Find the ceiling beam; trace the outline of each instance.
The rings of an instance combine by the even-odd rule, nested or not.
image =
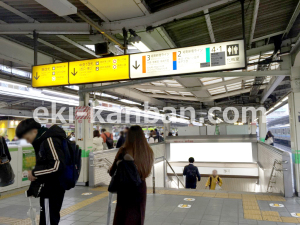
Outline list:
[[[212,43],[216,42],[215,41],[215,38],[212,25],[209,13],[209,10],[207,9],[204,10],[205,18],[206,22],[209,33],[210,38]]]
[[[169,46],[169,48],[174,48],[178,47],[176,45],[165,29],[164,27],[159,27],[155,29],[161,36],[166,42]]]
[[[39,42],[45,45],[55,49],[56,50],[61,52],[72,57],[76,59],[81,59],[81,58],[69,52],[54,45],[48,42],[43,40],[44,39],[39,38],[37,39],[38,41]],[[32,39],[33,39],[33,35],[25,35],[28,37]],[[35,24],[38,24],[38,22],[37,20]],[[62,36],[61,34],[60,36]],[[30,66],[32,66],[31,64]]]
[[[297,18],[300,12],[300,1],[298,1],[298,3],[289,22],[286,29],[283,34],[282,37],[283,38],[288,35],[290,31],[293,26],[293,25]]]
[[[0,6],[5,9],[19,16],[24,19],[29,23],[38,23],[37,21],[30,17],[18,10],[5,3],[1,1],[0,2]]]
[[[253,41],[255,30],[257,18],[259,8],[260,0],[255,0],[254,7],[253,15],[252,19],[252,23],[251,28],[249,42],[249,47],[251,47],[251,44]]]
[[[271,37],[273,37],[284,33],[286,31],[282,30],[284,31],[281,31],[273,33],[263,36],[256,38],[255,38],[251,41],[254,42],[270,38]]]
[[[190,1],[183,3],[177,5],[148,15],[130,19],[121,20],[113,22],[106,22],[102,23],[102,28],[107,31],[114,33],[121,33],[123,27],[133,29],[137,31],[140,30],[145,30],[146,26],[151,26],[155,27],[165,23],[171,22],[175,20],[175,19],[179,19],[185,17],[189,15],[194,14],[213,7],[230,2],[232,0],[201,0],[203,1],[195,0],[190,0]],[[81,0],[82,2],[87,0]]]
[[[38,33],[41,34],[50,34],[54,35],[61,34],[90,34],[90,25],[86,23],[14,23],[12,24],[0,24],[0,34],[32,34],[34,30]]]
[[[56,36],[69,43],[84,51],[89,54],[97,58],[101,56],[96,55],[95,52],[89,49],[78,43],[63,35],[56,35]]]
[[[57,46],[52,44],[48,42],[43,40],[44,39],[39,38],[36,40],[41,43],[58,51],[65,54],[70,56],[74,58],[75,59],[79,60],[83,59],[79,57],[78,56],[63,49],[58,47]],[[33,36],[31,35],[25,35],[28,37],[33,39]],[[39,62],[38,64],[40,64]]]
[[[30,23],[35,22],[34,25],[40,24],[39,23],[39,21],[37,21],[30,17],[18,10],[12,7],[5,3],[1,2],[0,1],[0,6],[5,7],[6,7],[6,9],[19,16],[25,19]],[[76,59],[81,59],[81,58],[73,54],[50,43],[39,38],[38,41],[54,49],[70,56]],[[66,37],[67,40],[68,40],[67,42],[71,43],[73,45],[76,43]],[[66,15],[65,19],[69,21],[75,21],[68,17]],[[63,39],[64,36],[60,35],[59,39],[60,38],[66,41],[65,39]],[[82,50],[87,51],[82,45]],[[33,31],[37,32],[35,28],[34,27]],[[30,34],[28,37],[33,38]],[[77,45],[74,46],[78,47]],[[72,43],[70,42],[72,41]]]
[[[263,104],[266,100],[272,93],[280,84],[283,80],[286,77],[284,76],[275,76],[277,77],[272,77],[270,81],[264,90],[261,97],[260,103]]]
[[[34,53],[32,49],[29,48],[11,41],[4,38],[0,37],[0,47],[1,45],[0,52],[0,58],[20,64],[30,68],[34,63],[34,56],[33,58]],[[54,62],[53,58],[47,55],[43,54],[39,52],[38,55],[39,63],[42,64],[49,64]]]

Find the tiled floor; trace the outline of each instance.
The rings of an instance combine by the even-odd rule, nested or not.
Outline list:
[[[244,224],[271,225],[283,225],[300,224],[300,220],[291,216],[292,211],[300,213],[300,198],[295,198],[285,199],[279,196],[260,195],[237,193],[219,193],[204,191],[203,192],[182,190],[178,191],[174,190],[158,190],[156,194],[148,194],[147,204],[146,219],[145,225],[240,225]],[[102,225],[106,224],[108,195],[105,188],[101,188],[93,189],[85,187],[77,187],[67,193],[63,204],[62,217],[60,224],[65,225],[83,225],[87,224],[96,225]],[[28,199],[23,195],[18,195],[2,199],[0,199],[0,224],[30,225],[31,223],[26,213],[29,207]],[[272,203],[284,204],[284,208],[276,208],[268,206]],[[33,203],[38,211],[39,204],[37,199],[33,199]],[[184,201],[185,197],[195,199],[195,201]],[[185,208],[178,208],[179,204],[183,204]],[[112,204],[113,213],[116,204]],[[81,195],[84,193],[92,193],[89,195]],[[244,219],[246,218],[256,218],[254,219]]]

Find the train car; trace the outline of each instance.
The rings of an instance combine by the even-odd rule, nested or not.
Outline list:
[[[267,130],[271,131],[275,138],[275,143],[281,144],[289,147],[291,146],[290,139],[290,125],[289,124],[283,125],[271,127]]]

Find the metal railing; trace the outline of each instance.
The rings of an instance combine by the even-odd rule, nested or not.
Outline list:
[[[180,187],[180,183],[184,188],[185,186],[182,181],[181,181],[176,173],[168,161],[165,159],[165,160],[167,164],[170,168],[177,179],[177,185],[179,189]]]
[[[180,188],[180,184],[183,186],[181,187],[185,187],[185,186],[176,173],[171,165],[166,159],[164,156],[160,156],[162,157],[155,158],[155,163],[154,162],[152,174],[153,189],[153,193],[155,193],[155,164],[159,159],[160,161],[158,162],[165,162],[168,167],[169,165],[169,167],[174,175],[177,179],[177,187]],[[167,171],[165,171],[165,175],[167,175]]]
[[[268,190],[274,186],[271,186],[271,184],[276,184],[276,176],[276,172],[288,171],[288,169],[287,168],[283,169],[279,169],[275,166],[278,165],[286,164],[289,162],[285,160],[286,161],[279,161],[276,159],[275,159],[273,164],[271,173],[270,178],[268,183],[267,192],[272,192]],[[275,178],[275,180],[272,181],[272,178]]]

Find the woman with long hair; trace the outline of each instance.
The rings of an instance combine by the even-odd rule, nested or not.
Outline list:
[[[270,132],[272,131],[268,131],[266,136],[265,141],[266,142],[271,145],[274,146],[274,137],[272,133]]]
[[[133,126],[129,129],[126,140],[124,144],[119,150],[112,166],[110,169],[110,175],[112,176],[118,168],[118,161],[123,160],[127,160],[124,158],[132,158],[136,167],[138,173],[142,181],[140,185],[134,188],[130,187],[120,187],[120,191],[117,192],[117,204],[115,212],[113,225],[143,225],[145,218],[146,200],[146,196],[147,189],[145,179],[150,175],[154,160],[154,154],[145,137],[142,128],[139,126]]]
[[[93,151],[103,151],[104,147],[103,146],[103,140],[100,134],[99,130],[94,130],[93,133]]]

